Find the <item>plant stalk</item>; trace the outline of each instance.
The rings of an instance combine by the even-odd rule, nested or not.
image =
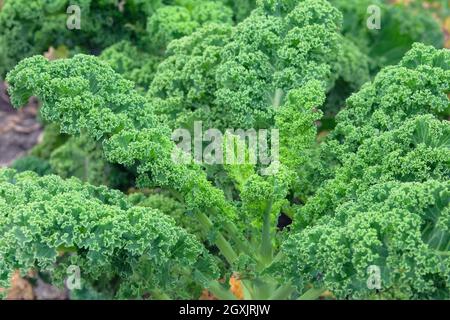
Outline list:
[[[226,240],[221,232],[217,232],[217,235],[214,244],[218,247],[220,251],[227,261],[228,263],[233,264],[237,260],[238,256],[228,241]],[[213,228],[213,224],[206,214],[202,212],[197,212],[197,216],[199,221],[205,230],[209,231]]]
[[[290,284],[291,283],[280,286],[269,298],[269,300],[284,300],[288,299],[293,292],[294,292],[295,288]]]
[[[298,298],[298,300],[317,300],[326,290],[326,288],[311,288]]]
[[[273,256],[273,252],[271,234],[271,215],[273,200],[271,199],[268,204],[264,213],[263,222],[262,234],[261,249],[261,253],[262,259],[264,264],[270,264],[272,260]]]

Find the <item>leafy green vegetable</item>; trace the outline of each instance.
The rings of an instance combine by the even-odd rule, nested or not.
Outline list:
[[[296,2],[279,1],[286,4],[286,10],[278,14],[263,2],[250,16],[233,28],[223,25],[208,25],[189,36],[172,42],[168,48],[168,56],[160,65],[147,97],[154,104],[156,112],[167,118],[169,125],[174,128],[182,127],[191,129],[195,120],[203,120],[207,127],[223,129],[232,128],[265,128],[273,126],[276,109],[283,104],[283,100],[290,90],[302,86],[311,80],[321,81],[324,89],[328,91],[332,88],[336,79],[341,75],[349,82],[355,83],[347,76],[355,71],[362,75],[357,81],[357,86],[368,79],[368,68],[355,46],[345,42],[355,53],[344,53],[341,47],[341,37],[337,32],[341,23],[341,14],[326,1],[307,1]]]
[[[120,12],[114,0],[97,1],[85,0],[76,2],[64,0],[49,1],[41,0],[6,0],[0,14],[0,73],[2,77],[8,71],[20,60],[35,54],[42,54],[52,46],[57,47],[61,45],[76,49],[78,47],[88,52],[111,45],[121,39],[132,37],[133,32],[124,26],[132,20],[137,25],[142,23],[140,15],[134,11],[127,17]],[[75,4],[79,6],[81,11],[81,30],[69,30],[66,25],[69,16],[66,12],[70,4]],[[113,28],[117,28],[119,32],[108,32]],[[134,6],[133,1],[128,1],[130,7]]]
[[[324,146],[323,159],[330,159],[330,153],[335,156],[336,164],[332,169],[328,168],[329,179],[324,181],[304,206],[299,207],[294,222],[295,231],[283,245],[287,260],[282,262],[292,273],[287,276],[296,279],[295,274],[301,274],[306,277],[301,281],[312,281],[320,275],[318,282],[330,289],[340,298],[362,298],[376,295],[365,285],[368,278],[367,269],[372,265],[379,266],[383,271],[381,296],[387,298],[448,298],[450,273],[449,264],[450,235],[449,228],[450,127],[448,121],[439,119],[439,114],[449,108],[449,52],[417,44],[403,59],[399,66],[384,68],[372,83],[366,85],[347,101],[347,107],[339,115],[336,129]]]
[[[156,72],[157,66],[161,62],[162,58],[155,55],[149,54],[142,51],[130,42],[123,40],[107,48],[101,53],[100,58],[112,66],[115,71],[121,74],[125,78],[134,82],[139,87],[146,89],[150,84]]]
[[[7,76],[12,104],[20,108],[34,95],[41,101],[40,116],[46,125],[43,142],[8,169],[0,169],[0,285],[6,285],[15,268],[23,274],[33,268],[50,283],[61,286],[68,275],[68,267],[80,267],[83,289],[71,291],[71,298],[197,299],[205,288],[220,299],[315,299],[325,294],[340,299],[450,299],[450,125],[450,53],[427,45],[441,46],[442,35],[431,16],[412,5],[393,5],[384,1],[268,0],[246,1],[146,0],[82,2],[83,11],[91,20],[76,34],[57,29],[68,1],[54,2],[30,0],[31,14],[23,1],[7,1],[0,14],[0,26],[8,24],[10,34],[0,29],[0,42],[12,48],[8,52],[0,48],[0,72],[8,70],[21,58],[40,53],[50,45],[63,45],[73,58],[50,61],[39,55],[23,59]],[[243,163],[206,163],[178,148],[172,138],[175,129],[193,130],[199,120],[205,129],[221,131],[220,152],[239,150],[247,161],[266,147],[247,144],[236,129],[266,131],[269,163],[248,161]],[[366,25],[369,3],[382,8],[382,30],[369,30]],[[75,52],[103,53],[98,57]]]
[[[25,274],[31,267],[51,272],[55,283],[61,283],[67,275],[67,268],[71,265],[77,265],[82,271],[83,281],[97,285],[97,290],[120,296],[126,293],[126,297],[140,298],[145,290],[158,297],[162,293],[176,297],[183,297],[178,286],[184,283],[184,272],[198,269],[207,274],[216,270],[213,261],[194,237],[175,225],[174,220],[156,210],[131,206],[124,195],[118,192],[83,184],[77,179],[63,180],[56,176],[39,177],[35,174],[29,172],[20,174],[10,169],[1,169],[0,174],[0,272],[2,285],[8,285],[7,281],[11,270],[18,268]]]

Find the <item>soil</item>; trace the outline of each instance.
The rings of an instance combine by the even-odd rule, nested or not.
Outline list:
[[[12,276],[10,288],[8,290],[0,288],[0,293],[6,294],[6,299],[9,300],[65,300],[69,299],[69,291],[65,288],[63,289],[59,289],[51,285],[46,283],[31,270],[26,277],[21,277],[17,270]]]
[[[0,82],[0,167],[9,165],[16,159],[23,155],[40,141],[42,134],[42,125],[37,121],[38,105],[38,101],[34,98],[30,99],[29,103],[23,108],[17,110],[12,107],[7,91],[7,86],[5,82]],[[30,282],[23,278],[16,272],[13,277],[11,283],[11,287],[7,292],[7,299],[20,300],[43,299],[47,300],[64,299],[68,299],[68,294],[66,290],[60,290],[46,283],[38,278],[33,287]],[[0,294],[6,290],[0,288]]]
[[[6,90],[7,86],[5,82],[0,82],[0,167],[8,166],[16,159],[22,156],[30,149],[37,144],[41,137],[42,133],[42,125],[37,121],[36,117],[38,109],[38,101],[34,98],[30,99],[29,103],[23,109],[15,110],[11,105],[10,100]]]

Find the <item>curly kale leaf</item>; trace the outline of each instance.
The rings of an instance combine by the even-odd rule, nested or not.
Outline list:
[[[450,185],[448,180],[444,182],[429,180],[423,183],[415,182],[389,182],[377,184],[360,194],[353,200],[349,200],[336,207],[334,216],[325,215],[315,223],[292,236],[283,245],[286,259],[283,263],[287,276],[305,283],[310,281],[330,289],[336,297],[357,299],[378,297],[396,299],[448,299],[450,290]],[[378,294],[369,284],[372,275],[369,270],[370,266],[379,268],[380,285]]]
[[[134,168],[140,177],[138,181],[141,186],[160,186],[179,191],[184,198],[189,210],[205,210],[212,209],[220,211],[226,216],[231,217],[235,215],[233,208],[226,201],[222,191],[213,187],[199,166],[189,161],[185,163],[174,162],[172,158],[176,147],[171,138],[170,129],[160,122],[153,112],[152,106],[147,103],[145,99],[134,90],[134,84],[116,73],[107,64],[92,56],[78,55],[71,59],[50,61],[40,56],[25,59],[7,76],[10,87],[11,99],[14,105],[21,106],[31,95],[35,95],[42,101],[41,114],[44,119],[60,124],[62,132],[76,135],[82,133],[102,143],[105,156],[108,161]]]
[[[347,106],[336,116],[336,126],[324,143],[318,149],[312,153],[307,173],[304,177],[304,181],[310,194],[320,186],[322,182],[334,177],[335,171],[340,166],[349,158],[349,154],[354,154],[365,140],[399,128],[407,121],[417,116],[430,114],[440,119],[445,118],[449,111],[450,74],[449,70],[450,62],[449,50],[438,50],[422,44],[414,44],[412,48],[397,66],[386,67],[377,75],[373,81],[363,86],[360,91],[352,95],[347,101]]]
[[[297,223],[301,224],[312,221],[323,215],[332,215],[336,207],[343,202],[349,201],[363,192],[374,184],[392,181],[409,182],[425,182],[429,180],[446,181],[450,176],[450,127],[448,121],[441,121],[434,118],[430,114],[413,118],[397,129],[366,139],[355,153],[348,153],[347,157],[340,167],[335,170],[334,177],[324,182],[316,192],[299,211]]]
[[[171,41],[191,34],[203,25],[209,23],[219,23],[232,24],[232,12],[230,8],[219,2],[213,1],[194,1],[178,0],[174,5],[164,6],[160,8],[152,15],[148,18],[147,25],[147,31],[151,42],[150,46],[154,49],[163,51]]]
[[[449,99],[447,95],[450,91],[450,53],[447,49],[438,50],[422,44],[415,44],[398,65],[383,69],[376,77],[373,82],[367,84],[357,93],[351,96],[347,101],[347,107],[340,112],[336,118],[337,124],[332,136],[337,144],[336,148],[342,149],[342,155],[356,150],[360,142],[369,137],[397,128],[407,120],[417,115],[432,114],[440,116],[449,112]]]
[[[123,40],[105,49],[99,57],[104,61],[106,61],[117,73],[121,74],[124,78],[133,81],[139,88],[147,89],[154,77],[158,64],[161,62],[162,58],[156,55],[149,54],[134,45],[129,41]]]
[[[32,172],[18,173],[10,169],[3,169],[0,173],[0,272],[2,281],[7,281],[13,269],[19,269],[24,273],[33,267],[43,272],[51,270],[55,283],[61,283],[67,275],[67,268],[71,265],[76,265],[81,269],[82,281],[95,285],[97,280],[117,283],[112,292],[119,293],[130,288],[132,283],[139,283],[140,291],[130,296],[138,298],[145,293],[156,294],[160,291],[177,296],[177,289],[183,284],[184,274],[199,267],[204,273],[215,270],[202,245],[183,229],[176,226],[174,220],[156,210],[140,207],[133,207],[120,192],[108,190],[104,187],[95,187],[82,183],[77,179],[64,180],[56,176],[39,177]],[[98,291],[102,289],[99,283]]]
[[[341,14],[326,1],[307,1],[274,1],[284,8],[281,14],[271,7],[274,3],[260,3],[250,16],[233,28],[221,25],[208,25],[189,36],[172,42],[169,46],[167,59],[160,65],[147,97],[156,105],[155,110],[166,117],[170,126],[191,128],[194,120],[203,120],[210,127],[223,129],[232,128],[266,128],[273,125],[275,112],[283,104],[288,91],[301,87],[311,80],[321,81],[324,90],[330,90],[339,74],[349,73],[342,61],[346,59],[341,56],[339,28],[341,23]]]
[[[286,260],[279,262],[278,271],[289,270],[285,275],[300,286],[312,281],[331,290],[339,298],[374,298],[378,295],[367,283],[371,275],[366,271],[374,265],[381,270],[381,291],[378,296],[385,298],[449,298],[450,260],[449,256],[450,242],[449,226],[450,128],[449,122],[440,116],[449,106],[448,94],[450,58],[447,51],[416,44],[397,66],[384,69],[371,84],[367,84],[347,101],[347,107],[337,117],[337,128],[323,147],[320,159],[325,162],[314,167],[326,171],[323,175],[327,180],[323,181],[303,206],[298,208],[294,221],[293,232],[283,246]]]

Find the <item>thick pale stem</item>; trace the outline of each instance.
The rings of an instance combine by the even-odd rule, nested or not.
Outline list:
[[[221,300],[237,300],[237,299],[230,291],[225,289],[218,281],[211,281],[208,283],[208,287],[207,289],[217,298]]]
[[[291,284],[287,284],[278,288],[269,298],[269,300],[285,300],[289,298],[294,291],[295,289]]]
[[[262,259],[265,264],[270,264],[272,260],[273,256],[273,251],[271,235],[271,214],[273,201],[271,199],[268,204],[264,213],[263,222],[262,236],[261,249],[261,253]]]
[[[218,248],[227,261],[231,264],[235,262],[237,260],[238,256],[230,244],[224,237],[222,233],[218,232],[214,243]],[[213,224],[207,215],[202,212],[198,212],[196,215],[198,219],[198,220],[206,231],[212,230]]]
[[[232,239],[236,244],[236,247],[241,251],[245,253],[250,256],[254,256],[254,250],[252,250],[248,241],[239,236],[239,231],[236,226],[233,223],[229,222],[225,224],[225,229]]]
[[[443,256],[450,256],[450,251],[436,251],[437,254]]]
[[[158,290],[153,290],[155,291],[151,291],[151,295],[154,300],[172,300],[168,295]]]
[[[326,290],[325,288],[311,288],[301,296],[297,299],[300,300],[315,300],[319,298]]]
[[[273,100],[273,107],[276,111],[281,105],[284,93],[283,89],[277,88],[279,89],[276,89]]]
[[[204,284],[206,289],[207,289],[217,298],[221,300],[236,300],[237,298],[227,289],[220,283],[216,280],[209,280],[201,271],[197,270],[195,272],[196,277],[200,280],[200,282]]]

